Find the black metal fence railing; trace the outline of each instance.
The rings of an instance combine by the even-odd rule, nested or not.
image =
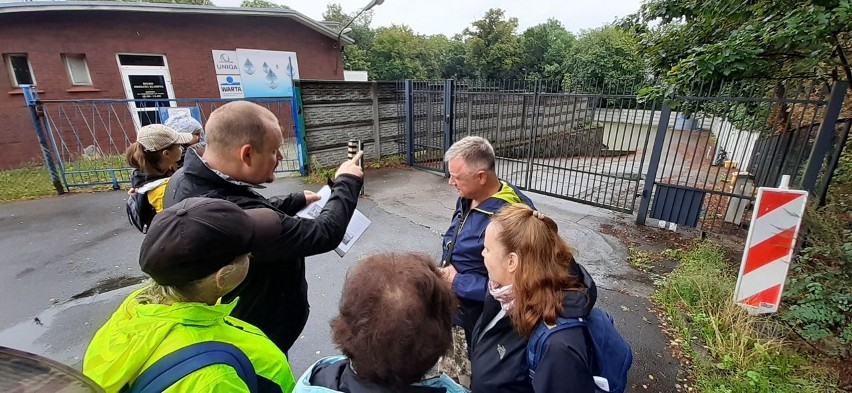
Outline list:
[[[639,223],[649,218],[668,225],[675,224],[712,232],[741,233],[747,228],[752,202],[759,186],[777,186],[782,175],[791,175],[794,186],[825,193],[832,159],[843,148],[848,132],[835,132],[846,90],[844,81],[833,86],[797,81],[781,84],[697,84],[690,95],[647,95],[657,86],[651,83],[596,83],[529,81],[407,81],[399,85],[406,116],[404,126],[408,164],[442,174],[446,172],[443,154],[452,143],[467,135],[481,135],[493,143],[498,159],[498,175],[519,188],[637,215]]]

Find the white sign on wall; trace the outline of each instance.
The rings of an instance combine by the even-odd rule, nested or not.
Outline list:
[[[244,98],[244,96],[241,78],[239,75],[217,75],[217,81],[221,99],[239,99]]]
[[[236,51],[216,50],[212,50],[213,59],[217,75],[240,75],[240,69]]]

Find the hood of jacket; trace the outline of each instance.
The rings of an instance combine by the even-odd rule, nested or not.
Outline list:
[[[499,191],[478,205],[475,209],[487,214],[492,214],[507,204],[522,203],[532,207],[534,206],[531,200],[513,185],[505,181],[500,180],[502,186]],[[464,200],[469,204],[471,200]]]
[[[575,262],[571,274],[578,278],[582,283],[586,291],[578,291],[574,290],[568,291],[564,291],[562,316],[568,318],[586,318],[596,303],[597,297],[597,290],[596,285],[592,277],[582,265]]]
[[[118,391],[139,376],[147,365],[157,360],[151,358],[172,330],[181,325],[211,326],[219,322],[229,315],[236,305],[236,300],[227,304],[208,305],[199,303],[178,303],[170,306],[155,304],[140,305],[136,300],[136,296],[143,288],[130,294],[106,323],[95,335],[84,356],[83,367],[84,373],[109,392]]]
[[[336,392],[355,393],[468,393],[466,389],[456,383],[445,374],[418,382],[403,390],[386,388],[375,385],[360,379],[350,366],[349,360],[343,355],[322,358],[309,368],[297,381],[294,393],[332,393]]]

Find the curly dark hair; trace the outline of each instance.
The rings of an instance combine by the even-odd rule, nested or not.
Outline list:
[[[378,385],[394,388],[404,387],[420,380],[448,350],[452,342],[452,318],[457,310],[457,301],[450,288],[441,278],[433,260],[427,255],[414,253],[384,253],[366,257],[350,270],[345,281],[339,306],[339,315],[331,321],[332,339],[342,353],[350,359],[358,376]]]

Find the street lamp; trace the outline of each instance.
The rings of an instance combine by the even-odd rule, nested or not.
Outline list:
[[[337,37],[337,41],[340,42],[341,35],[345,33],[351,32],[351,28],[347,30],[348,26],[352,24],[361,14],[371,9],[376,6],[384,3],[384,0],[372,0],[363,8],[348,22],[338,31]]]

